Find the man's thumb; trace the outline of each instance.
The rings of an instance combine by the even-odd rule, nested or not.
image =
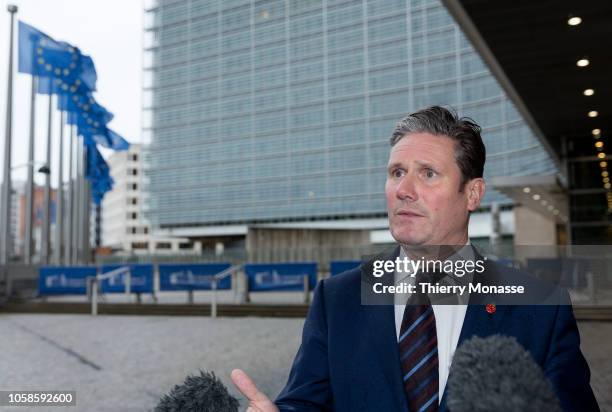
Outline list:
[[[264,394],[258,390],[251,378],[243,371],[240,369],[234,369],[231,373],[231,378],[234,384],[250,402],[263,402],[267,401],[270,402],[269,398]]]

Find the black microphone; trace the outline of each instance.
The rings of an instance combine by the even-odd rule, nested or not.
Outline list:
[[[463,343],[456,351],[453,358],[448,380],[448,392],[447,407],[452,412],[519,412],[534,412],[539,411],[554,412],[561,411],[559,402],[543,372],[530,355],[513,337],[495,335],[485,338],[475,336]]]
[[[200,375],[190,375],[186,377],[184,383],[174,386],[170,393],[163,396],[153,411],[157,412],[238,412],[239,403],[237,399],[230,395],[226,387],[213,373],[205,372],[200,370]]]

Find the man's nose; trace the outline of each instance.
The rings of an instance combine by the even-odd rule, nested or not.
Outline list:
[[[397,187],[396,193],[397,197],[401,199],[416,200],[418,198],[415,181],[414,177],[409,174],[406,174],[399,183]]]

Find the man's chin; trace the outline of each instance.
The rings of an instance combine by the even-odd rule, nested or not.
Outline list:
[[[423,246],[427,244],[427,238],[422,236],[417,236],[405,234],[396,234],[392,232],[392,236],[396,241],[398,243],[406,247],[419,247]]]

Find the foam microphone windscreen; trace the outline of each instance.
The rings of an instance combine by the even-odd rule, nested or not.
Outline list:
[[[495,335],[485,338],[473,337],[458,347],[453,358],[448,380],[448,392],[447,407],[452,412],[483,412],[487,411],[506,412],[533,412],[537,411],[556,412],[561,410],[558,400],[542,370],[535,362],[529,353],[512,337]]]
[[[231,396],[223,383],[212,373],[200,371],[200,375],[188,375],[182,384],[174,386],[170,393],[163,396],[153,411],[158,412],[238,412],[239,402],[235,397]]]

